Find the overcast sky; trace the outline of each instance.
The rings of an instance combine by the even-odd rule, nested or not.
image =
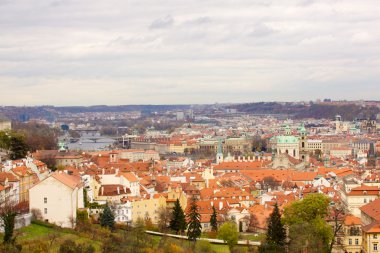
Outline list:
[[[379,0],[214,0],[92,0],[0,0],[0,105],[31,105],[164,104],[270,101],[295,101],[321,98],[346,99],[380,99],[380,5]]]

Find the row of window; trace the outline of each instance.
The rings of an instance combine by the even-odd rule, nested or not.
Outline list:
[[[359,245],[359,240],[357,239],[355,239],[355,245]],[[349,239],[349,245],[352,245],[352,239]]]

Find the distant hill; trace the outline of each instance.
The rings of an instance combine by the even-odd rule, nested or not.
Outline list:
[[[377,114],[380,113],[380,109],[376,107],[362,107],[354,104],[346,105],[315,104],[307,105],[292,103],[264,102],[256,103],[238,104],[229,106],[229,108],[234,108],[239,111],[254,114],[287,114],[295,118],[317,118],[315,119],[328,118],[333,119],[337,115],[341,115],[344,120],[352,120],[358,117],[365,118],[372,117]]]
[[[43,118],[48,120],[53,121],[58,113],[74,113],[97,112],[120,112],[141,111],[144,115],[144,113],[149,114],[153,112],[162,112],[170,110],[182,110],[189,109],[192,105],[120,105],[116,106],[98,105],[93,106],[67,106],[63,107],[47,106],[6,106],[0,107],[0,113],[12,120],[19,121],[23,122],[33,118]]]
[[[170,110],[180,110],[189,109],[191,105],[120,105],[114,106],[100,105],[97,105],[93,106],[76,106],[58,107],[54,107],[54,109],[60,112],[69,112],[73,113],[88,112],[118,112],[139,111],[149,111],[153,112],[155,111],[160,112]]]

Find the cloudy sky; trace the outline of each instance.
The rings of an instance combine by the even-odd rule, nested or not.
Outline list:
[[[322,98],[345,99],[380,99],[380,2],[376,0],[179,0],[0,0],[0,105],[42,105],[147,104],[273,101],[294,101]]]

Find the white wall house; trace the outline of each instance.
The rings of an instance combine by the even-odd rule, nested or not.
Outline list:
[[[380,190],[379,187],[375,186],[361,185],[361,186],[353,188],[352,190],[348,192],[342,191],[341,194],[342,202],[344,203],[346,210],[347,210],[353,215],[357,217],[361,216],[360,206],[361,207],[373,201],[378,198],[379,198],[380,194]]]
[[[73,223],[76,219],[76,213],[78,208],[84,208],[83,195],[83,187],[80,178],[76,176],[67,174],[63,172],[56,172],[29,189],[30,210],[36,209],[40,210],[43,220],[46,220],[51,223],[54,223],[63,227],[74,227]]]
[[[112,207],[113,212],[115,216],[115,222],[128,224],[132,223],[132,206],[130,201],[125,198],[123,198],[119,203],[115,203]]]

